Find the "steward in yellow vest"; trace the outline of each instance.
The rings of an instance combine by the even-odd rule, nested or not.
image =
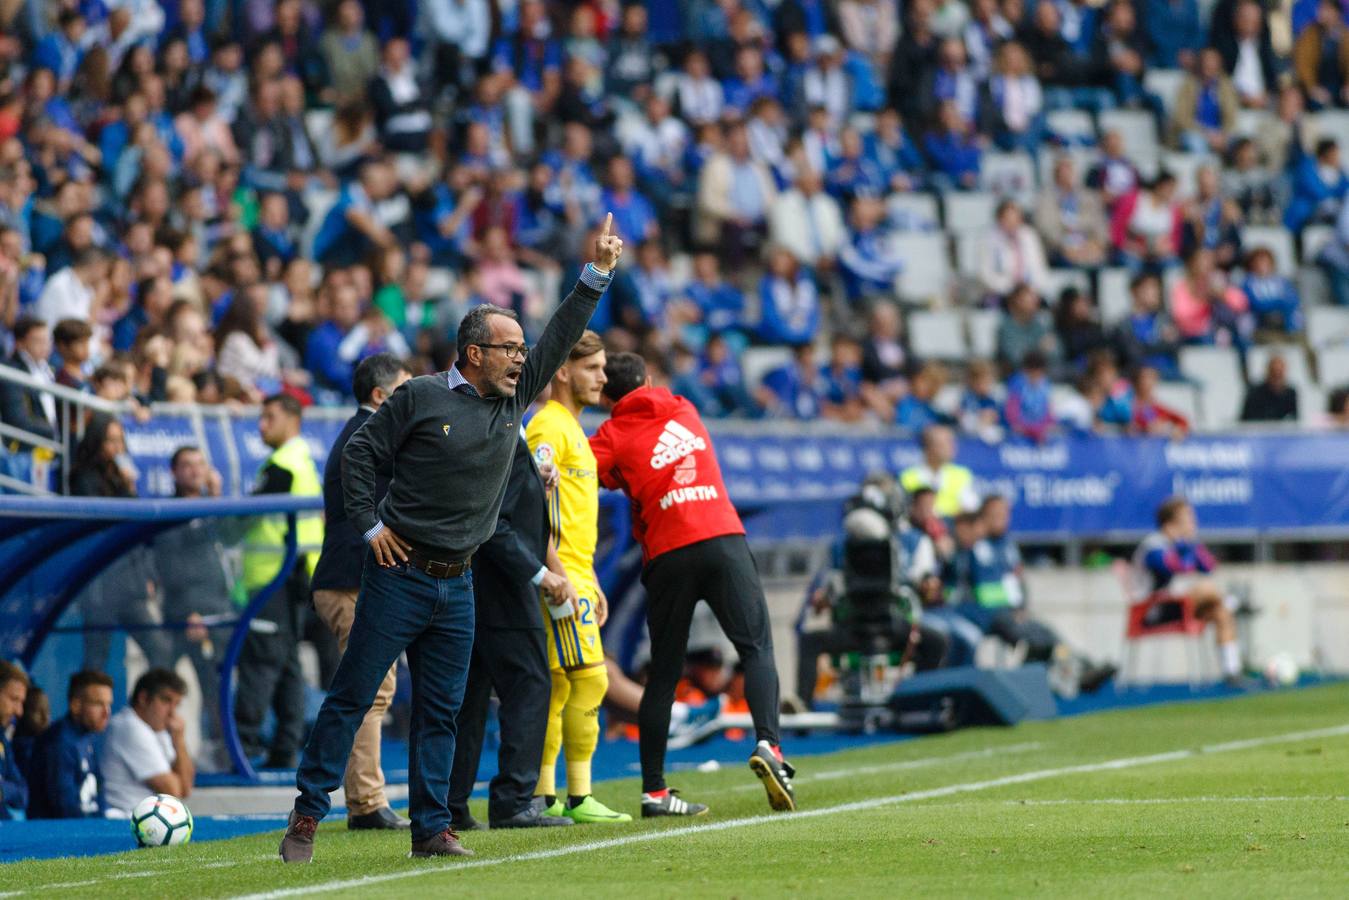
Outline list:
[[[922,434],[923,463],[906,469],[900,474],[900,485],[908,495],[922,487],[929,487],[935,494],[935,512],[939,517],[952,518],[962,512],[972,511],[978,508],[979,502],[972,471],[953,462],[956,448],[954,434],[948,426],[934,425],[925,429]]]

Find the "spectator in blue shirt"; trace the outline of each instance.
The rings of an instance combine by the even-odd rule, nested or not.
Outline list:
[[[799,345],[813,340],[820,326],[820,308],[817,288],[812,278],[798,264],[794,257],[785,248],[775,247],[770,250],[768,271],[760,279],[761,316],[758,331],[759,338],[765,343]]]
[[[1170,69],[1193,69],[1195,53],[1204,45],[1205,30],[1201,22],[1197,0],[1143,0],[1139,18],[1143,22],[1145,35],[1149,47],[1148,66]]]
[[[838,260],[850,301],[856,303],[870,298],[890,296],[894,292],[895,279],[903,269],[905,263],[891,248],[888,231],[882,226],[885,216],[884,201],[869,197],[859,197],[853,201],[851,212],[852,237],[840,249]]]
[[[890,186],[886,171],[877,161],[866,155],[863,140],[859,132],[853,128],[845,128],[840,135],[839,154],[828,160],[826,182],[828,192],[845,204],[857,196],[883,197],[888,193]]]
[[[863,353],[861,345],[848,334],[836,334],[831,340],[830,359],[819,371],[824,384],[824,394],[828,405],[825,411],[825,417],[855,422],[863,416],[864,408],[861,396],[862,371],[861,366]]]
[[[304,366],[315,375],[320,385],[344,395],[350,394],[354,369],[359,360],[354,353],[344,350],[343,345],[361,318],[361,305],[357,289],[351,283],[340,283],[330,287],[328,318],[310,333],[305,349]]]
[[[1179,331],[1163,308],[1161,280],[1152,272],[1135,276],[1130,286],[1131,307],[1128,315],[1115,326],[1112,339],[1116,353],[1129,369],[1144,365],[1154,368],[1167,377],[1179,376],[1177,353],[1180,340]]]
[[[1293,183],[1294,195],[1284,214],[1284,224],[1291,231],[1299,233],[1304,226],[1313,222],[1333,222],[1337,217],[1344,198],[1349,189],[1349,180],[1341,166],[1341,154],[1337,142],[1329,137],[1317,142],[1313,158],[1303,158],[1294,170]]]
[[[26,674],[16,665],[0,659],[0,821],[8,820],[26,811],[28,804],[28,790],[26,778],[21,772],[11,743],[8,737],[11,724],[17,721],[23,710],[29,684]]]
[[[563,55],[561,45],[551,35],[551,27],[542,0],[523,0],[519,8],[519,25],[515,32],[498,39],[491,54],[495,72],[511,81],[512,88],[507,95],[507,105],[513,148],[517,153],[530,153],[534,148],[535,117],[544,117],[550,114],[561,92],[562,84],[561,72]]]
[[[714,395],[721,416],[759,417],[761,411],[747,390],[737,353],[725,335],[715,334],[708,338],[700,364],[702,384]]]
[[[710,252],[700,252],[693,258],[693,278],[684,289],[685,296],[700,310],[702,325],[709,335],[719,335],[728,331],[747,332],[748,328],[745,318],[745,298],[739,289],[724,279],[717,256]]]
[[[977,189],[982,159],[982,150],[979,140],[971,135],[971,127],[953,102],[942,102],[938,109],[938,127],[924,138],[924,148],[933,169],[932,179],[935,186],[941,191]]]
[[[1051,435],[1055,425],[1051,401],[1051,386],[1048,375],[1048,364],[1045,356],[1040,350],[1031,350],[1022,361],[1021,370],[1010,379],[1007,386],[1007,397],[1004,417],[1011,432],[1016,435],[1042,444]]]
[[[768,373],[758,391],[758,400],[772,416],[807,421],[821,418],[828,403],[826,384],[815,361],[812,344],[807,342],[793,346],[793,360],[785,365]]]
[[[291,227],[289,202],[283,193],[272,192],[263,195],[260,203],[258,223],[252,231],[253,248],[268,279],[277,279],[283,270],[299,253],[298,241]]]
[[[396,176],[389,163],[373,160],[362,167],[359,180],[343,186],[338,201],[327,214],[313,242],[313,257],[328,266],[339,266],[363,260],[376,247],[391,246],[395,241],[393,234],[377,217],[376,205],[392,196],[397,188]]]
[[[600,207],[613,214],[613,232],[621,236],[623,240],[635,244],[654,239],[659,236],[660,228],[656,213],[650,202],[634,187],[635,179],[632,163],[626,156],[619,155],[612,158],[608,166],[608,186],[601,196]]]
[[[28,818],[35,819],[81,818],[101,817],[105,809],[101,779],[96,750],[96,739],[108,726],[113,700],[113,681],[107,674],[94,671],[82,671],[71,677],[68,694],[68,714],[49,728],[36,742],[29,765],[28,779],[29,797]]]
[[[888,107],[878,112],[875,130],[867,138],[867,154],[880,165],[887,178],[890,190],[905,191],[919,188],[922,184],[922,173],[927,166],[922,153],[910,137],[898,110],[892,107]]]
[[[1245,264],[1246,276],[1241,286],[1248,299],[1251,312],[1256,317],[1257,327],[1290,334],[1301,333],[1303,326],[1298,290],[1291,280],[1277,272],[1273,254],[1268,248],[1260,247],[1255,249],[1247,256]]]
[[[935,406],[936,398],[946,381],[946,369],[942,364],[933,361],[926,363],[916,372],[911,380],[909,393],[899,401],[895,414],[895,424],[907,429],[914,434],[920,434],[931,425],[953,425],[955,419]]]
[[[755,101],[761,97],[776,97],[779,91],[776,79],[766,71],[762,53],[756,47],[746,46],[735,52],[735,75],[724,83],[725,109],[743,116],[747,114]]]
[[[40,40],[33,54],[33,68],[47,68],[55,74],[60,92],[67,92],[85,54],[82,45],[87,26],[84,16],[78,10],[66,8],[58,16],[58,27]]]

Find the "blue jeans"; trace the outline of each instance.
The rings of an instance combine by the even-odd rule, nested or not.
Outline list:
[[[376,564],[372,554],[367,554],[349,643],[307,743],[297,775],[299,794],[294,808],[301,814],[321,818],[331,809],[329,794],[341,784],[355,735],[388,669],[406,649],[412,680],[409,791],[413,841],[427,840],[451,825],[448,797],[456,734],[456,718],[463,699],[473,643],[475,614],[471,572],[455,578],[437,579],[404,565],[385,569]]]
[[[968,619],[958,613],[954,608],[942,606],[924,608],[922,622],[947,637],[948,644],[947,665],[952,667],[974,665],[977,648],[983,637],[983,631]]]

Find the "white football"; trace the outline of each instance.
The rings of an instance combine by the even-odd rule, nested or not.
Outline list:
[[[190,840],[193,829],[193,817],[185,803],[177,797],[165,794],[156,794],[146,798],[136,805],[131,814],[132,831],[139,845],[145,847],[172,846],[186,843]]]
[[[1280,687],[1291,686],[1297,682],[1300,674],[1299,666],[1292,654],[1285,652],[1279,652],[1271,656],[1266,662],[1263,671],[1266,680],[1271,686]]]

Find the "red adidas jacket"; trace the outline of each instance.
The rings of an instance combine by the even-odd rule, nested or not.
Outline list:
[[[611,416],[589,441],[597,460],[599,481],[607,488],[623,490],[632,504],[633,535],[642,547],[645,562],[666,553],[714,537],[746,533],[728,496],[710,438],[693,404],[663,388],[640,388],[625,396],[614,408]]]

